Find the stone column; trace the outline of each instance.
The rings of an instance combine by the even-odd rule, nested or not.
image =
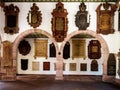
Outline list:
[[[118,56],[118,74],[120,78],[120,51],[119,49]]]
[[[58,52],[56,64],[56,78],[54,79],[59,80],[63,80],[63,61],[61,53],[62,52]]]

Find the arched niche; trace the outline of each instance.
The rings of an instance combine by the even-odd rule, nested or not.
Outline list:
[[[106,82],[111,82],[109,81],[113,80],[114,77],[108,76],[107,73],[107,62],[109,54],[109,51],[108,46],[106,42],[103,37],[99,34],[95,34],[97,33],[91,30],[87,30],[83,31],[81,30],[77,30],[73,32],[68,35],[63,42],[60,48],[60,52],[62,56],[63,52],[63,50],[66,43],[67,42],[74,36],[78,34],[86,34],[90,35],[94,37],[100,42],[101,46],[103,49],[103,60],[104,58],[103,63],[103,73],[102,80]],[[61,56],[61,64],[63,62],[63,58]],[[62,72],[62,69],[60,69],[61,71],[59,72]]]
[[[59,51],[57,43],[53,37],[52,36],[52,35],[45,31],[40,29],[28,29],[30,30],[25,30],[25,31],[18,35],[13,43],[13,50],[12,54],[13,58],[13,62],[14,72],[12,72],[16,74],[16,72],[17,74],[17,57],[18,47],[21,41],[25,39],[24,38],[30,35],[35,33],[39,33],[44,35],[48,37],[53,43],[55,47],[56,51],[56,53],[60,52]],[[16,79],[16,75],[15,76],[14,81]],[[58,54],[56,54],[56,55],[57,55]]]

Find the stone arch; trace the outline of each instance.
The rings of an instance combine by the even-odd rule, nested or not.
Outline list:
[[[1,60],[2,62],[1,51],[1,45],[2,41],[1,34],[0,35],[0,79],[1,81],[2,74],[1,67],[2,69]]]
[[[17,54],[18,46],[20,42],[21,41],[25,38],[24,37],[30,34],[35,33],[39,33],[44,35],[51,39],[51,40],[54,44],[56,49],[56,53],[60,51],[59,50],[57,43],[50,33],[47,32],[43,30],[39,29],[29,29],[27,30],[26,30],[17,36],[13,43],[13,49],[12,53],[13,59],[13,65],[15,73],[16,75],[17,61]],[[56,54],[56,56],[57,56],[57,55]]]
[[[61,55],[64,53],[62,52],[64,48],[66,42],[70,40],[74,35],[81,34],[88,34],[94,37],[101,43],[101,47],[103,48],[103,60],[104,58],[103,63],[103,73],[102,80],[108,82],[109,82],[109,79],[111,82],[111,78],[113,81],[113,77],[107,75],[107,62],[109,54],[109,51],[108,46],[106,42],[102,36],[98,34],[95,34],[97,33],[91,30],[84,30],[86,31],[81,30],[77,30],[73,32],[68,35],[63,42],[60,48]],[[61,58],[61,62],[63,62],[63,58]],[[62,73],[62,68],[61,71]]]

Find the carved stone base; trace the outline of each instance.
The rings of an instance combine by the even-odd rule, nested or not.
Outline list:
[[[120,76],[120,70],[119,68],[118,72],[119,78]]]
[[[111,82],[111,83],[115,81],[115,77],[113,76],[103,75],[102,80],[104,82]]]
[[[115,83],[119,84],[120,86],[120,79],[115,79]]]
[[[63,76],[57,76],[56,75],[55,80],[63,80],[64,79]]]

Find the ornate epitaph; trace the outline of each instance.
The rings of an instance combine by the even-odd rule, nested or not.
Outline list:
[[[10,6],[6,6],[4,7],[5,17],[5,28],[4,29],[5,33],[12,34],[18,33],[19,28],[18,27],[18,18],[19,8],[18,7],[13,5],[13,4],[8,5]]]
[[[99,59],[101,56],[101,45],[99,41],[97,40],[91,40],[88,46],[88,57],[91,59]]]
[[[31,6],[31,11],[29,11],[27,18],[27,20],[30,26],[33,26],[31,27],[35,28],[37,27],[41,24],[42,20],[41,14],[42,15],[40,10],[39,12],[39,9],[34,2],[32,8]]]
[[[97,14],[97,33],[108,34],[114,33],[115,29],[114,31],[114,12],[115,12],[117,8],[116,4],[110,4],[106,2],[107,3],[101,4],[99,5],[96,10]],[[102,9],[103,6],[103,11]]]
[[[57,42],[62,42],[66,36],[67,34],[68,26],[68,22],[67,15],[68,13],[66,9],[64,9],[64,7],[63,3],[59,2],[56,4],[56,8],[53,10],[52,15],[53,15],[51,23],[52,23],[52,30],[53,36]]]
[[[79,10],[75,16],[76,18],[75,17],[75,22],[76,26],[80,29],[78,30],[87,30],[85,29],[89,26],[90,22],[90,16],[88,15],[88,11],[86,11],[86,4],[85,6],[84,2],[82,2],[79,7]]]

